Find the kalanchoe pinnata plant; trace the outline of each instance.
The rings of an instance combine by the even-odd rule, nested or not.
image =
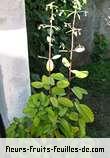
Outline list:
[[[84,95],[88,94],[86,90],[75,85],[72,89],[71,86],[71,80],[72,76],[71,73],[75,74],[75,77],[82,78],[84,78],[88,76],[88,72],[84,71],[72,70],[72,57],[74,49],[74,45],[73,38],[75,27],[75,18],[79,10],[77,7],[76,2],[78,2],[78,7],[80,7],[81,3],[79,6],[79,0],[75,0],[73,6],[74,11],[73,14],[74,15],[72,29],[72,38],[70,56],[70,61],[69,61],[65,58],[62,59],[64,65],[68,68],[69,68],[69,78],[67,79],[63,74],[59,72],[55,73],[51,73],[54,67],[53,60],[58,58],[62,56],[61,55],[57,55],[52,57],[52,35],[53,21],[55,17],[53,17],[53,9],[55,6],[53,2],[48,5],[47,6],[51,13],[50,22],[49,28],[50,32],[49,36],[47,38],[49,45],[49,56],[47,57],[40,57],[48,60],[46,66],[49,73],[49,75],[43,75],[41,79],[41,80],[32,83],[32,86],[38,90],[38,92],[31,96],[28,101],[23,111],[25,115],[25,116],[19,119],[15,119],[7,130],[7,136],[10,137],[37,137],[41,138],[46,137],[51,138],[49,137],[56,138],[64,138],[85,137],[86,135],[86,124],[94,121],[94,115],[91,109],[86,105],[81,103],[82,98],[83,99]],[[68,95],[68,90],[70,90],[72,94],[72,96]],[[79,52],[79,47],[78,50]]]

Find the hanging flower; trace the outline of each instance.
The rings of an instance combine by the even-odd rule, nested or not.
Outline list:
[[[50,72],[53,71],[54,67],[54,64],[52,60],[50,58],[47,62],[46,67],[48,69],[46,70]]]
[[[85,47],[81,45],[78,45],[75,49],[74,51],[78,53],[81,53],[85,51]]]

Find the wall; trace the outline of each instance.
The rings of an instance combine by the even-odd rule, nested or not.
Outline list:
[[[110,1],[108,0],[89,0],[88,3],[88,15],[87,22],[86,21],[85,25],[87,24],[86,29],[87,29],[85,33],[85,34],[87,38],[86,42],[89,41],[88,49],[90,52],[92,48],[92,44],[94,32],[98,32],[100,34],[104,34],[110,42]]]
[[[0,112],[2,115],[3,120],[6,126],[7,126],[10,121],[15,117],[23,116],[22,115],[22,110],[30,94],[29,66],[28,61],[27,39],[26,25],[25,20],[25,10],[24,1],[22,0],[0,0]]]
[[[88,0],[87,8],[86,9],[88,13],[87,16],[82,15],[81,25],[82,31],[82,36],[81,40],[80,40],[82,44],[84,44],[86,48],[86,52],[82,54],[75,54],[74,59],[73,59],[75,63],[78,63],[78,65],[84,65],[82,64],[90,62],[89,54],[92,53],[93,45],[94,33],[97,32],[100,34],[104,34],[106,38],[110,41],[110,0]],[[108,56],[110,56],[110,51],[108,51]]]

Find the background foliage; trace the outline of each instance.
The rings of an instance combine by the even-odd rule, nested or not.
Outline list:
[[[91,57],[92,61],[96,63],[99,62],[103,62],[104,58],[106,58],[106,55],[108,51],[109,46],[109,42],[103,34],[95,33],[94,36],[94,42],[93,40],[94,44],[93,47],[93,51],[91,55]]]

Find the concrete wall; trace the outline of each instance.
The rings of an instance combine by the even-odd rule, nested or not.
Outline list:
[[[26,25],[25,20],[25,10],[24,1],[22,0],[0,0],[0,113],[2,113],[2,117],[5,124],[6,126],[13,118],[14,117],[18,117],[22,115],[22,110],[30,94],[29,66],[28,61],[27,39]]]
[[[87,11],[88,9],[88,14],[87,19],[85,25],[84,33],[83,33],[86,38],[85,37],[86,41],[85,39],[86,44],[88,47],[88,51],[90,52],[92,48],[92,44],[94,32],[98,32],[100,34],[104,34],[109,41],[110,41],[110,1],[108,0],[88,0],[88,6]]]
[[[94,33],[97,32],[100,34],[104,34],[108,41],[110,42],[110,0],[88,0],[87,8],[86,9],[88,12],[87,16],[82,15],[81,22],[82,34],[82,38],[80,38],[81,43],[85,45],[86,49],[86,52],[82,54],[75,54],[74,58],[76,58],[72,60],[75,60],[75,64],[82,65],[85,63],[91,62],[90,61],[89,54],[92,53],[93,45]],[[108,56],[110,56],[110,51],[108,51]]]

